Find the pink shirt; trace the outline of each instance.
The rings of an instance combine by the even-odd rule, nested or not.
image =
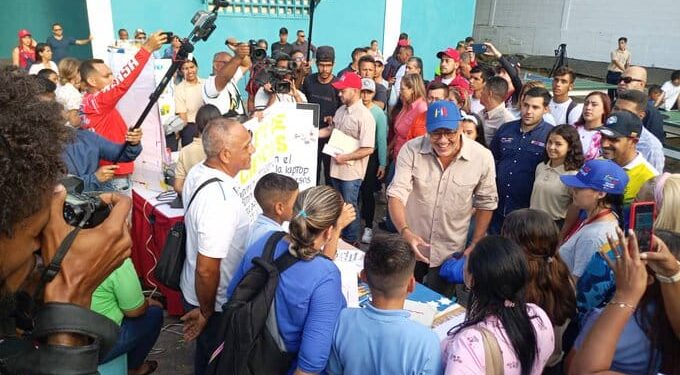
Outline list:
[[[443,353],[443,360],[446,366],[445,375],[484,374],[486,369],[484,347],[481,334],[476,329],[468,328],[455,335],[447,337],[442,343]],[[553,353],[555,344],[552,324],[544,311],[538,305],[527,303],[527,310],[536,334],[537,342],[537,353],[531,374],[540,375],[549,358]],[[501,323],[494,315],[477,325],[490,330],[497,339],[503,358],[503,369],[505,375],[521,374],[521,365],[518,359]]]
[[[409,130],[411,127],[415,119],[418,115],[427,111],[427,103],[424,98],[419,98],[411,104],[403,108],[396,117],[394,128],[395,132],[395,143],[392,156],[395,160],[396,159],[401,148],[408,139]]]

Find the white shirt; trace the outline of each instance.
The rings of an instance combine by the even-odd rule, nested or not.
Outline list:
[[[220,266],[220,279],[216,293],[215,306],[215,311],[222,311],[222,305],[227,301],[226,294],[227,288],[245,252],[245,241],[249,230],[250,220],[241,199],[234,189],[236,183],[235,179],[220,171],[200,163],[190,170],[185,182],[182,193],[184,208],[188,206],[190,200],[197,188],[205,181],[214,177],[219,178],[223,182],[214,182],[207,185],[200,191],[185,214],[184,220],[186,228],[186,258],[182,272],[180,286],[183,296],[187,302],[195,306],[199,305],[197,294],[195,288],[196,265],[198,253],[207,257],[221,259]]]
[[[55,93],[57,102],[61,104],[66,111],[74,110],[78,110],[82,102],[82,94],[74,86],[74,85],[69,82],[63,85],[58,85]]]
[[[572,101],[570,97],[568,100],[562,103],[556,103],[552,98],[549,104],[550,113],[552,114],[555,120],[555,125],[568,124],[573,125],[580,119],[582,112],[583,104],[577,104],[572,110],[569,114],[569,119],[566,118],[569,105]]]
[[[245,114],[245,110],[241,96],[237,86],[238,83],[244,74],[241,68],[238,67],[231,80],[230,80],[222,91],[218,91],[215,84],[215,76],[210,76],[204,83],[202,93],[204,103],[215,105],[220,111],[223,114],[227,113],[230,109],[234,109],[238,114]]]
[[[263,109],[268,106],[269,100],[272,94],[268,93],[263,87],[260,87],[256,93],[255,97],[254,102],[255,109]],[[278,102],[296,103],[295,97],[290,94],[275,94]],[[298,90],[298,95],[299,93],[301,99],[301,103],[307,103],[307,99],[303,92]]]
[[[389,98],[388,103],[389,107],[392,107],[396,105],[399,98],[401,81],[406,73],[406,64],[402,64],[395,74],[395,82],[392,88]]]
[[[54,71],[58,76],[59,72],[57,65],[53,61],[49,61],[49,62],[48,66],[42,63],[34,63],[30,68],[28,73],[31,75],[37,75],[38,72],[43,69],[50,69]]]
[[[678,97],[680,94],[680,86],[674,86],[671,81],[668,81],[663,84],[661,88],[665,94],[663,109],[670,110],[677,101]]]
[[[475,98],[471,94],[470,99],[470,108],[471,112],[480,115],[483,110],[484,110],[484,106],[481,104],[480,99]]]

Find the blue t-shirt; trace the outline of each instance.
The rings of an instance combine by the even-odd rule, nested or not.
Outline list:
[[[245,249],[248,249],[256,242],[267,235],[267,239],[271,233],[277,231],[284,231],[284,228],[280,224],[268,217],[263,214],[259,214],[255,222],[252,223],[249,229],[245,245]]]
[[[47,38],[46,43],[51,47],[53,54],[52,60],[58,64],[60,61],[62,59],[69,56],[69,49],[70,45],[76,44],[76,39],[73,37],[63,36],[61,40],[58,40],[52,36]]]
[[[324,256],[320,255],[308,261],[299,260],[280,275],[275,297],[275,310],[279,333],[288,353],[299,353],[292,369],[299,368],[306,372],[317,373],[322,371],[326,366],[330,352],[334,329],[341,310],[347,305],[342,293],[340,272],[333,262]],[[231,296],[236,286],[251,267],[253,258],[261,256],[269,235],[265,235],[248,249],[227,290],[227,298]],[[277,244],[274,257],[277,258],[288,250],[289,242],[283,239]]]
[[[440,344],[437,335],[427,327],[409,319],[409,312],[402,310],[384,310],[376,308],[370,303],[364,308],[350,308],[342,311],[335,330],[332,349],[327,369],[328,374],[441,374],[443,370]]]
[[[502,125],[495,134],[490,145],[496,164],[496,179],[498,190],[498,207],[495,214],[504,217],[515,210],[529,207],[535,176],[536,166],[543,161],[547,137],[553,126],[543,120],[534,128],[526,133],[521,131],[521,120],[516,120]]]
[[[646,374],[648,365],[651,360],[650,355],[650,349],[651,343],[638,323],[636,319],[638,313],[636,310],[636,314],[632,315],[623,330],[616,346],[616,350],[611,365],[610,370],[628,374]],[[587,335],[596,321],[602,313],[602,309],[593,309],[585,318],[583,327],[578,336],[574,344],[574,348],[578,350],[582,345]],[[653,373],[657,373],[661,365],[660,357],[653,369]]]

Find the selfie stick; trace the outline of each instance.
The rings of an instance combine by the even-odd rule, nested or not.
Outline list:
[[[216,27],[215,22],[219,8],[228,6],[228,1],[215,1],[213,9],[210,13],[199,11],[194,17],[192,21],[196,20],[196,25],[187,38],[181,40],[181,45],[170,67],[158,85],[149,97],[149,101],[135,124],[130,130],[138,129],[143,123],[145,119],[152,109],[176,72],[185,61],[190,53],[194,51],[194,43],[200,40],[207,41],[207,40]],[[125,150],[125,146],[116,158],[115,163],[119,161]]]
[[[312,35],[313,25],[314,13],[316,6],[320,1],[321,0],[312,0],[309,4],[309,17],[310,15],[309,24],[309,31],[308,46],[306,54],[306,61],[310,62],[310,55],[312,44]]]

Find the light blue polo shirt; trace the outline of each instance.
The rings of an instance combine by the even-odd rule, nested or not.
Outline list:
[[[384,310],[376,308],[370,303],[365,308],[349,308],[342,310],[335,329],[333,343],[327,369],[328,374],[441,374],[443,370],[440,343],[436,334],[427,327],[409,319],[409,312],[402,310]]]
[[[284,231],[284,228],[280,224],[268,217],[263,214],[259,214],[255,222],[252,223],[249,229],[248,234],[246,239],[245,248],[247,250],[256,242],[262,238],[265,234],[269,234],[276,231]]]

